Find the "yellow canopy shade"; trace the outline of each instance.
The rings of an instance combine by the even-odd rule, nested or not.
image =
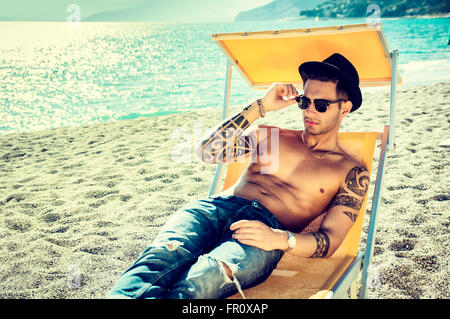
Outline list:
[[[342,26],[272,31],[212,34],[212,38],[224,52],[231,62],[253,88],[267,88],[273,83],[292,83],[298,86],[302,86],[302,80],[297,70],[301,63],[309,61],[321,61],[334,53],[340,53],[353,63],[358,72],[360,79],[360,86],[380,86],[391,85],[392,71],[392,61],[384,35],[380,24],[369,26],[364,24]],[[397,74],[397,82],[401,84],[401,78]]]

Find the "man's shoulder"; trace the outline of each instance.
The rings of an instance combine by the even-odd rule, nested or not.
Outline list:
[[[343,170],[347,170],[352,168],[356,166],[361,167],[365,169],[367,169],[365,165],[360,161],[350,154],[344,150],[341,149],[340,155],[342,156],[341,158],[342,168]]]
[[[364,164],[359,161],[346,152],[342,152],[341,155],[341,159],[339,167],[340,173],[341,177],[342,175],[342,180],[346,180],[347,179],[349,175],[361,175],[361,174],[365,175],[369,175],[367,168]]]
[[[346,159],[345,165],[343,165],[341,173],[341,177],[340,181],[341,187],[350,188],[355,192],[357,187],[360,196],[365,195],[370,178],[370,173],[365,165],[364,165],[359,161],[347,154]],[[361,190],[365,190],[364,192]]]
[[[357,166],[360,166],[365,168],[365,165],[350,155],[346,153],[344,155],[344,166],[350,168]]]

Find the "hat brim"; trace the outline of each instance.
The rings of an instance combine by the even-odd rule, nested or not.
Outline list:
[[[314,61],[310,61],[301,64],[298,69],[304,84],[309,77],[309,74],[322,71],[336,76],[343,81],[344,87],[349,96],[349,100],[353,103],[352,108],[350,112],[357,110],[361,106],[362,100],[362,95],[359,86],[354,84],[352,80],[347,75],[334,65],[324,62]]]

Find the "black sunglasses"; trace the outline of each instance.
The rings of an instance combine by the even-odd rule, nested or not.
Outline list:
[[[346,101],[348,100],[342,99],[332,101],[324,99],[314,99],[314,104],[315,108],[318,112],[322,113],[326,112],[329,105],[335,103]],[[312,101],[307,97],[303,95],[298,96],[300,97],[295,97],[296,100],[300,109],[304,110],[308,108]]]

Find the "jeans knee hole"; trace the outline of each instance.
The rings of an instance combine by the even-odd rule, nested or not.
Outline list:
[[[166,246],[169,251],[173,251],[183,244],[182,242],[174,240],[175,241],[172,241],[166,245]]]
[[[221,261],[222,266],[225,272],[225,274],[227,278],[231,283],[234,279],[233,273],[229,266],[225,263]]]
[[[235,278],[234,272],[229,265],[222,261],[220,261],[222,268],[224,271],[225,283],[230,283],[234,284],[236,288],[240,294],[243,298],[243,299],[247,299],[246,298],[243,292],[240,284],[236,277]]]

